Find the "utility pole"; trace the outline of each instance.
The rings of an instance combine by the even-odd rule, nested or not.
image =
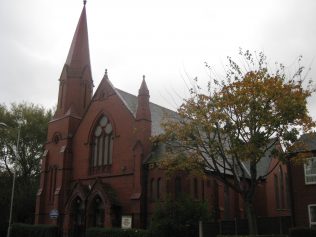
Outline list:
[[[10,207],[9,220],[7,233],[7,237],[10,237],[11,235],[11,233],[12,217],[14,198],[15,187],[16,175],[16,170],[14,166],[13,169],[13,176],[12,187],[11,198]],[[19,156],[19,145],[21,129],[21,124],[22,126],[23,122],[24,121],[20,120],[18,122],[18,133],[16,146],[15,153],[15,162]],[[8,125],[2,122],[0,122],[0,127],[3,127],[8,128]]]

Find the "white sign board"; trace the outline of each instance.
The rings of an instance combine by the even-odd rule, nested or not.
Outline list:
[[[132,216],[128,215],[130,216],[124,215],[126,216],[122,216],[121,224],[121,228],[124,229],[131,229],[132,227]]]
[[[49,212],[49,217],[52,219],[57,219],[59,215],[59,213],[57,209],[54,209]]]

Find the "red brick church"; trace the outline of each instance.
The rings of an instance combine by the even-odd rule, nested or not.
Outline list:
[[[154,148],[150,141],[150,137],[162,133],[161,121],[167,117],[176,116],[176,113],[153,103],[149,101],[150,94],[146,84],[145,78],[140,79],[140,88],[136,96],[115,88],[109,79],[106,71],[102,80],[94,93],[90,62],[86,12],[84,5],[59,81],[58,103],[55,114],[48,126],[48,134],[42,163],[40,185],[37,195],[35,223],[44,224],[57,224],[66,233],[71,230],[95,226],[116,227],[121,227],[123,219],[128,227],[145,228],[149,224],[156,200],[163,200],[166,195],[176,196],[183,191],[194,199],[207,201],[210,211],[217,209],[220,218],[243,217],[243,208],[239,196],[231,190],[225,190],[222,184],[216,181],[211,177],[204,179],[197,177],[179,175],[171,179],[166,179],[163,171],[155,167],[154,160],[164,152],[160,149]],[[268,185],[262,184],[259,194],[261,201],[258,210],[263,215],[285,215],[289,213],[285,195],[275,194],[275,191],[286,194],[286,190],[273,187],[273,175]],[[278,188],[284,181],[287,173],[285,166],[280,166],[282,178],[278,178]],[[271,159],[267,158],[261,169],[267,169],[273,165]],[[275,198],[284,200],[277,200],[278,205],[285,203],[281,208],[276,206]]]

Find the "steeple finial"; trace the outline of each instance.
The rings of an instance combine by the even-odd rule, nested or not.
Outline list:
[[[144,95],[149,96],[149,92],[145,79],[145,75],[143,75],[143,79],[139,90],[139,95]]]
[[[105,69],[104,77],[107,78],[108,78],[108,71],[109,70]]]
[[[88,0],[84,0],[83,2],[84,6],[86,5],[87,1]]]

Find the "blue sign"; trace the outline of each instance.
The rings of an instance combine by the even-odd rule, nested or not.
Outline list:
[[[51,219],[57,219],[59,215],[59,213],[57,209],[54,209],[50,211],[49,216]]]

